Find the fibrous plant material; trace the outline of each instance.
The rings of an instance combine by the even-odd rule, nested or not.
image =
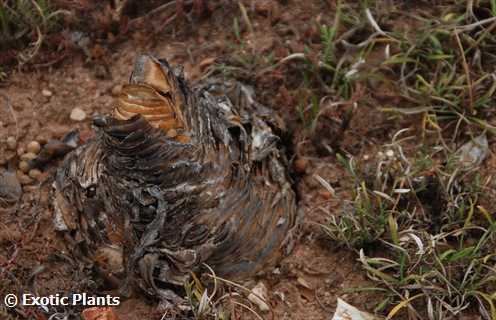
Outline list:
[[[129,85],[124,86],[112,115],[95,118],[96,137],[67,156],[56,177],[55,220],[57,228],[72,234],[81,253],[90,256],[102,273],[119,280],[123,294],[136,287],[163,300],[178,302],[177,298],[170,285],[182,286],[192,271],[199,272],[204,263],[212,267],[218,275],[241,278],[257,273],[275,262],[291,249],[297,223],[295,197],[286,172],[284,156],[278,146],[278,138],[273,131],[277,126],[270,110],[256,102],[250,89],[236,82],[209,80],[192,88],[184,78],[180,68],[173,68],[165,61],[145,55],[138,57]]]

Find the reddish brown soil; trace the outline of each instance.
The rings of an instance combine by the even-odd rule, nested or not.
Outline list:
[[[256,7],[247,7],[253,27],[253,34],[244,28],[242,32],[244,50],[239,48],[240,44],[233,33],[233,17],[242,25],[242,18],[236,6],[214,11],[210,17],[189,22],[185,21],[159,35],[136,32],[122,43],[104,50],[104,58],[87,63],[85,54],[75,53],[60,66],[12,74],[0,92],[9,98],[13,109],[13,114],[1,100],[0,117],[0,161],[5,162],[14,156],[14,152],[6,150],[5,139],[18,133],[19,147],[34,139],[58,138],[72,129],[81,129],[83,139],[91,135],[90,124],[92,115],[108,113],[113,103],[112,88],[127,81],[136,54],[145,51],[167,58],[172,64],[184,64],[187,77],[191,80],[197,79],[206,71],[206,65],[215,59],[219,62],[236,60],[240,55],[257,56],[273,53],[276,61],[294,52],[301,52],[305,43],[318,35],[314,22],[332,22],[333,6],[319,1],[289,1],[284,5],[269,1],[259,1]],[[261,76],[253,76],[258,70],[249,70],[249,74],[243,74],[239,77],[255,85],[260,100],[279,111],[285,119],[292,134],[293,151],[297,153],[297,163],[295,183],[300,199],[299,205],[304,214],[302,235],[292,254],[281,262],[274,273],[269,271],[267,276],[248,282],[248,287],[264,280],[269,289],[269,299],[273,312],[261,315],[268,319],[328,319],[332,316],[338,296],[361,308],[371,310],[379,300],[372,295],[346,293],[346,289],[370,285],[354,254],[329,242],[319,225],[350,198],[351,181],[334,156],[319,155],[314,144],[298,119],[296,108],[299,91],[292,87],[292,79],[302,76],[291,68],[283,67]],[[56,161],[46,167],[41,182],[23,186],[22,198],[16,209],[0,210],[0,296],[8,292],[36,292],[40,295],[62,292],[95,292],[101,290],[80,263],[72,259],[63,237],[55,232],[52,225],[51,184],[57,165]],[[382,116],[371,103],[362,103],[343,139],[344,149],[358,157],[375,154],[375,146],[387,141],[392,128],[384,124]],[[138,297],[124,302],[117,310],[122,319],[160,319],[155,310],[155,306]],[[17,315],[32,319],[46,319],[39,310],[19,307]],[[69,119],[70,112],[77,105],[89,115],[83,123],[76,123]],[[336,191],[336,197],[329,193],[315,178],[316,173],[331,184]],[[323,128],[317,134],[324,139],[332,139],[332,130]],[[43,89],[49,89],[54,95],[48,98],[41,94]],[[248,312],[238,311],[238,318],[248,318]]]

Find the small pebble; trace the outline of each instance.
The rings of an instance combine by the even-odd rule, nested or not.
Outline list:
[[[41,148],[41,146],[39,142],[35,141],[31,141],[27,146],[27,148],[26,148],[29,153],[38,154],[40,152]]]
[[[28,174],[29,176],[30,177],[36,180],[41,176],[42,172],[40,170],[36,169],[31,169]]]
[[[20,157],[21,160],[26,161],[32,160],[36,158],[37,156],[36,154],[31,152],[27,152],[27,153],[22,154]]]
[[[386,156],[390,158],[393,158],[394,156],[394,151],[390,149],[389,148],[386,152]]]
[[[53,95],[52,91],[51,91],[47,89],[43,89],[42,91],[42,95],[45,97],[51,97]]]
[[[307,160],[303,158],[299,158],[294,161],[294,168],[296,172],[301,173],[305,173],[308,165],[308,160]]]
[[[16,170],[16,176],[18,180],[23,174],[24,176],[24,173],[20,170]]]
[[[82,121],[86,119],[86,112],[81,109],[77,107],[73,109],[72,110],[70,115],[70,119],[74,121]]]
[[[19,147],[17,150],[17,154],[20,158],[24,153],[25,155],[26,151],[24,147]]]
[[[14,136],[9,136],[7,139],[6,144],[7,142],[7,148],[10,150],[16,150],[17,145],[17,141]]]
[[[41,145],[45,145],[48,141],[49,140],[48,135],[44,134],[41,134],[36,137],[36,141]]]
[[[20,171],[24,172],[22,173],[27,173],[29,171],[30,167],[27,161],[21,161],[18,166]]]
[[[30,177],[24,174],[18,177],[19,182],[23,185],[31,184],[33,181]]]
[[[118,84],[114,86],[113,86],[111,90],[111,92],[112,96],[116,97],[119,96],[122,90],[123,86],[119,84]]]
[[[333,196],[334,195],[330,192],[326,190],[320,190],[319,193],[325,200],[328,200],[332,198]]]

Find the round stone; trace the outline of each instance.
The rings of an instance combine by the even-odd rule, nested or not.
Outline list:
[[[32,160],[36,158],[37,156],[36,154],[31,152],[27,152],[27,153],[22,154],[20,157],[21,160],[26,161]]]
[[[52,91],[51,91],[47,89],[43,89],[42,91],[42,95],[45,97],[51,97],[53,95]]]
[[[18,147],[17,152],[17,154],[20,158],[25,152],[26,154],[26,151],[24,147]]]
[[[40,152],[41,148],[41,146],[39,142],[35,141],[31,141],[27,146],[27,151],[34,154],[38,154]]]
[[[15,137],[11,136],[9,136],[6,141],[7,147],[10,150],[16,150],[17,145],[17,141]]]
[[[20,161],[18,167],[19,165],[19,170],[23,172],[23,173],[27,173],[29,171],[30,167],[27,161]]]
[[[308,166],[308,160],[303,158],[299,158],[294,161],[294,167],[295,171],[301,174],[306,172],[306,170]]]
[[[86,115],[85,111],[80,108],[77,107],[71,110],[70,119],[74,121],[78,121],[78,122],[82,121],[86,119]]]
[[[37,180],[41,176],[42,172],[40,170],[36,169],[31,169],[28,174],[29,176],[30,177]]]
[[[23,174],[22,176],[18,177],[19,182],[23,185],[31,184],[34,181],[27,175]]]

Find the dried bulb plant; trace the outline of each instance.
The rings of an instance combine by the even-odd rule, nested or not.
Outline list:
[[[278,122],[271,110],[256,102],[252,89],[237,82],[211,79],[191,87],[186,80],[180,67],[173,68],[165,61],[149,55],[142,55],[137,58],[129,84],[124,87],[111,116],[94,118],[95,138],[68,154],[57,173],[54,222],[57,228],[74,240],[74,253],[89,257],[102,274],[118,283],[124,295],[137,288],[164,301],[175,303],[180,300],[174,291],[174,285],[181,286],[189,279],[191,271],[200,272],[204,264],[211,266],[217,274],[234,279],[251,276],[271,266],[291,250],[299,220],[293,191],[287,174],[286,161],[276,133]]]

